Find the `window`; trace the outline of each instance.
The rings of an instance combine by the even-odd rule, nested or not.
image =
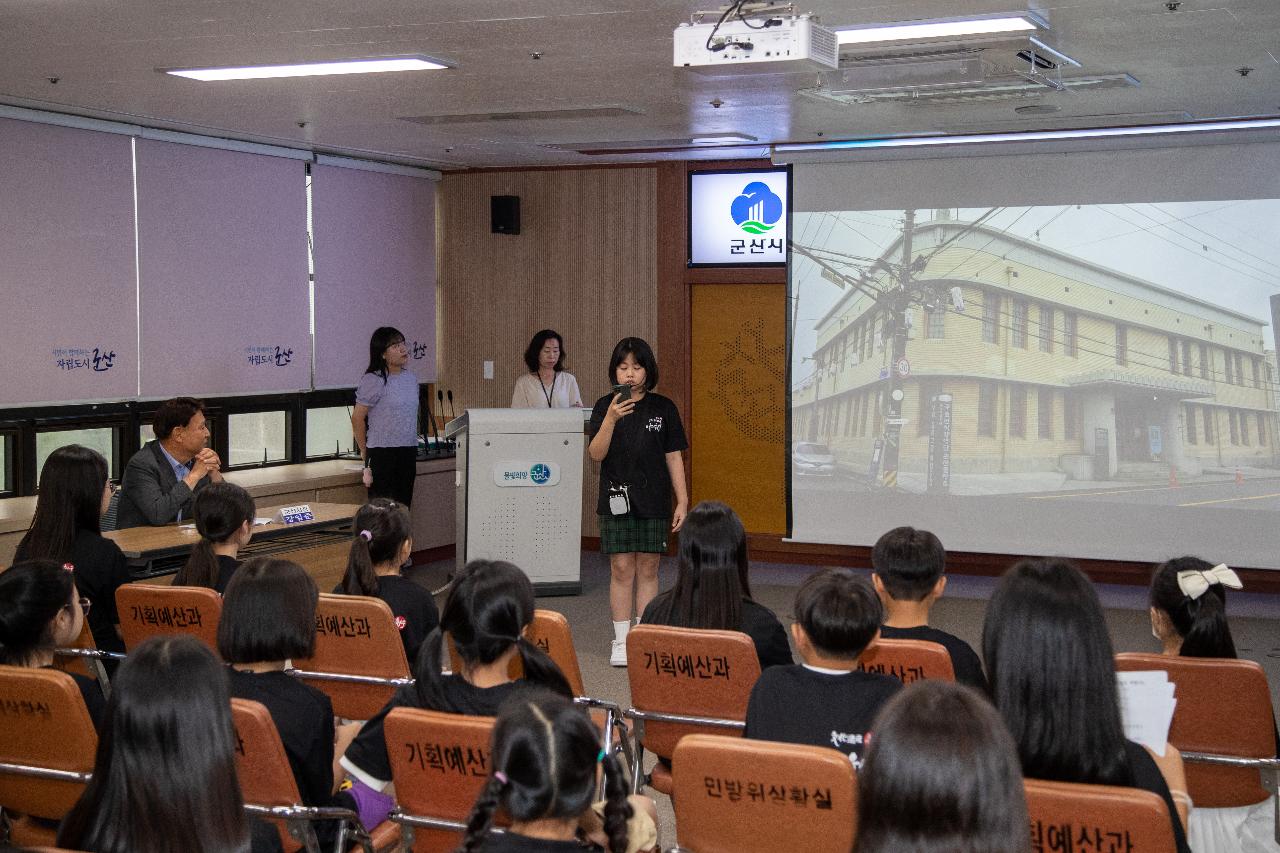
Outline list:
[[[114,448],[117,430],[110,426],[84,429],[68,430],[49,430],[36,432],[36,464],[37,478],[49,456],[58,448],[73,444],[78,444],[97,451],[104,456],[108,463],[109,478],[115,479],[120,475],[116,470],[114,455]]]
[[[855,395],[849,394],[846,398],[845,427],[844,434],[847,438],[853,434],[854,420],[853,414],[855,402]]]
[[[1171,336],[1168,339],[1168,348],[1170,372],[1176,375],[1179,373],[1179,364],[1178,359],[1179,349],[1177,340]]]
[[[1052,354],[1054,340],[1053,336],[1054,330],[1054,310],[1052,306],[1041,305],[1039,311],[1039,351]]]
[[[352,409],[346,405],[306,409],[306,454],[308,458],[317,458],[358,451],[355,445],[350,418]]]
[[[830,434],[835,435],[839,435],[840,427],[841,403],[837,398],[830,403],[831,417],[832,415]]]
[[[1201,379],[1209,379],[1210,365],[1209,351],[1206,344],[1202,343],[1198,345],[1199,353],[1199,374]]]
[[[1026,432],[1027,389],[1023,385],[1012,385],[1009,392],[1010,401],[1009,422],[1009,433],[1011,437],[1025,438]]]
[[[978,386],[978,423],[977,430],[979,436],[994,437],[995,431],[997,400],[997,386],[991,382],[980,382]]]
[[[1078,316],[1074,313],[1064,313],[1063,318],[1063,347],[1065,354],[1069,357],[1078,357]]]
[[[228,433],[229,451],[227,463],[229,467],[272,463],[286,460],[288,455],[287,420],[284,410],[230,414],[228,418]]]
[[[1239,428],[1237,420],[1237,414],[1235,410],[1229,408],[1228,413],[1228,420],[1230,439],[1231,445],[1237,445],[1240,443]]]
[[[1251,357],[1250,361],[1253,387],[1257,388],[1261,388],[1259,365],[1259,359]]]
[[[1243,364],[1243,358],[1242,353],[1234,353],[1236,381],[1239,385],[1243,386],[1245,384],[1245,380]]]
[[[997,293],[987,292],[984,296],[983,305],[982,338],[985,343],[1000,343],[999,327],[1000,323],[1001,298]]]
[[[1224,349],[1223,352],[1224,356],[1225,376],[1225,380],[1227,384],[1234,384],[1233,361],[1232,354],[1228,351]]]
[[[846,357],[848,349],[848,336],[846,335],[841,339],[839,361],[837,369],[841,372],[846,368]]]
[[[1027,345],[1028,335],[1028,314],[1029,308],[1028,303],[1022,300],[1014,300],[1012,306],[1012,319],[1011,324],[1012,346],[1025,349]]]
[[[867,423],[871,406],[870,405],[870,398],[869,394],[864,394],[862,401],[862,409],[860,418],[859,435],[866,436],[868,433],[868,427]]]
[[[0,433],[0,494],[8,494],[16,490],[13,481],[11,463],[14,455],[11,445],[14,439],[14,433]]]
[[[1181,340],[1181,349],[1184,375],[1188,376],[1192,376],[1192,364],[1191,345],[1189,340]]]
[[[1185,406],[1184,416],[1186,437],[1188,443],[1193,444],[1197,444],[1197,437],[1195,407],[1189,404]]]
[[[1081,408],[1079,399],[1074,392],[1064,392],[1064,437],[1068,440],[1078,440],[1080,435],[1080,426]]]
[[[1207,406],[1202,409],[1202,415],[1204,439],[1206,444],[1211,444],[1215,442],[1214,421],[1214,417],[1213,410]]]
[[[1256,414],[1256,419],[1258,438],[1258,443],[1260,447],[1265,447],[1268,443],[1267,438],[1266,423],[1264,415],[1261,411]]]
[[[946,310],[944,306],[940,305],[933,310],[926,312],[926,318],[925,337],[928,339],[942,339],[945,335],[945,324]]]
[[[1247,413],[1243,412],[1236,413],[1239,423],[1241,444],[1245,446],[1251,446],[1250,436],[1249,421]]]
[[[1041,439],[1050,439],[1054,438],[1053,414],[1054,392],[1052,388],[1039,388],[1038,393],[1038,434]]]
[[[1115,331],[1116,341],[1116,364],[1123,366],[1127,365],[1127,327],[1117,324]]]

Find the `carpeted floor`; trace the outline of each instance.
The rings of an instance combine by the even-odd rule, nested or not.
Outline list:
[[[627,707],[630,700],[626,669],[611,667],[608,662],[612,632],[608,610],[608,559],[597,552],[583,552],[581,566],[582,594],[577,596],[539,597],[538,607],[562,612],[571,624],[586,690],[591,695]],[[1280,596],[1255,594],[1245,591],[1231,593],[1228,606],[1233,636],[1241,657],[1257,661],[1266,671],[1275,707],[1280,707]],[[934,608],[930,624],[959,636],[981,653],[981,633],[986,606],[996,579],[950,575],[946,595]],[[1159,651],[1151,634],[1145,588],[1098,585],[1116,651]],[[751,572],[753,598],[775,612],[785,625],[789,625],[795,589],[816,568],[807,566],[753,562]],[[444,586],[454,563],[450,561],[414,567],[405,574],[432,590]],[[667,798],[657,794],[662,847],[675,844],[674,818]],[[675,560],[664,557],[660,571],[660,588],[665,590],[674,583]]]

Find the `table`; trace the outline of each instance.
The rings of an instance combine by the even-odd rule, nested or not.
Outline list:
[[[276,521],[253,528],[253,540],[238,553],[241,560],[257,556],[272,555],[299,562],[308,568],[326,591],[340,580],[350,542],[352,517],[360,507],[356,504],[311,503],[314,521],[285,525]],[[185,561],[199,539],[193,523],[187,522],[153,527],[141,527],[105,532],[104,536],[114,541],[126,555],[134,581],[152,579],[174,574]]]

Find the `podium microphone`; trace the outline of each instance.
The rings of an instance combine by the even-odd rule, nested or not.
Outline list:
[[[456,418],[456,414],[454,410],[453,401],[453,395],[450,388],[446,393],[447,398],[449,403],[450,412],[450,416],[451,420]]]
[[[428,408],[429,412],[428,423],[428,432],[434,441],[429,442],[428,455],[435,456],[439,451],[440,439],[434,411],[431,406],[429,396],[428,399]]]
[[[436,395],[440,410],[440,415],[443,419],[445,413],[444,406],[444,394],[442,390],[437,389]],[[446,439],[447,445],[448,447],[452,447],[453,443],[451,439]]]

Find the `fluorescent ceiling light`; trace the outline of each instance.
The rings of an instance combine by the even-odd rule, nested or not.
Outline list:
[[[1121,137],[1249,130],[1280,128],[1280,118],[1267,118],[1158,125],[1053,130],[880,139],[851,140],[811,143],[778,144],[773,149],[779,153],[831,150],[926,147],[1009,142],[1034,142],[1071,139]]]
[[[918,41],[941,38],[1037,31],[1044,27],[1043,22],[1028,14],[1010,16],[951,20],[905,22],[836,30],[839,45],[870,44],[889,42]]]
[[[185,69],[161,69],[168,74],[203,81],[218,81],[353,74],[446,69],[450,65],[420,56],[394,57],[345,60],[295,64]]]

